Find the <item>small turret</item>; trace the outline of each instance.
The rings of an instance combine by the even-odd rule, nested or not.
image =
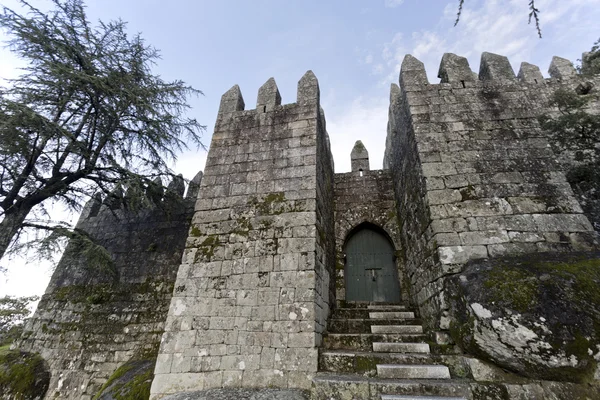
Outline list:
[[[224,114],[231,113],[237,111],[243,111],[245,107],[245,104],[242,96],[241,91],[238,85],[234,85],[231,89],[226,92],[222,97],[219,109],[219,114]]]
[[[428,85],[429,83],[424,65],[423,63],[411,55],[407,54],[404,59],[401,66],[400,79],[400,87],[405,91],[407,87],[414,86],[419,86]]]
[[[320,91],[318,81],[316,77],[313,72],[310,70],[305,73],[305,74],[300,80],[298,84],[297,100],[297,104],[302,105],[320,104]]]
[[[203,171],[199,171],[194,178],[190,181],[187,192],[185,198],[188,199],[196,199],[198,195],[203,175]]]
[[[167,188],[167,192],[171,193],[173,195],[177,196],[178,198],[182,198],[184,194],[185,189],[185,185],[183,177],[180,173],[179,175],[175,176],[169,184]]]
[[[572,63],[568,60],[560,57],[554,56],[548,71],[551,77],[553,78],[565,80],[565,79],[569,79],[577,75],[577,72]]]
[[[544,78],[538,66],[524,62],[522,62],[520,68],[518,75],[518,79],[524,82],[539,84],[544,83]]]
[[[256,108],[258,112],[264,112],[273,110],[277,106],[281,106],[281,96],[274,78],[270,78],[264,85],[260,87],[258,94],[257,100],[257,104]]]
[[[472,71],[469,65],[467,58],[450,53],[445,53],[442,58],[438,74],[438,78],[440,78],[442,83],[464,82],[469,81],[474,81],[475,79]]]
[[[486,52],[482,53],[479,76],[479,80],[515,80],[515,75],[511,65],[507,57],[491,53]]]
[[[79,218],[78,225],[82,221],[89,218],[97,216],[99,212],[102,205],[102,197],[100,193],[95,193],[88,201],[84,206],[81,214]]]
[[[369,163],[369,159],[368,152],[363,143],[359,139],[355,144],[352,150],[351,155],[351,168],[352,172],[361,172],[361,176],[363,171],[369,171],[370,168]]]

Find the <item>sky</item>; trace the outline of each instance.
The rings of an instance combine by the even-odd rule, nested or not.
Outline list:
[[[202,91],[204,95],[191,99],[190,115],[207,127],[202,141],[209,146],[221,95],[235,84],[240,85],[247,109],[255,108],[258,89],[271,77],[276,78],[283,104],[295,102],[297,82],[307,70],[313,70],[319,80],[322,106],[325,112],[336,172],[350,171],[350,153],[355,140],[362,140],[370,154],[371,169],[382,168],[387,123],[390,83],[397,83],[401,62],[406,54],[411,54],[424,62],[431,83],[438,83],[437,73],[442,56],[446,51],[467,57],[473,70],[478,72],[481,53],[485,51],[507,56],[517,73],[522,61],[538,65],[546,76],[552,57],[556,55],[575,61],[600,38],[600,0],[538,0],[543,38],[539,40],[534,25],[528,25],[528,0],[466,0],[460,22],[454,27],[459,0],[169,0],[86,0],[88,16],[91,21],[121,19],[127,22],[130,33],[141,33],[147,42],[160,50],[162,58],[153,70],[167,80],[179,79]],[[5,257],[0,264],[9,271],[0,277],[0,295],[42,295],[52,272],[52,263]],[[174,169],[189,179],[204,168],[207,152],[193,147],[180,155]],[[4,47],[0,52],[0,78],[17,77],[21,63]],[[42,10],[52,7],[50,0],[29,0]],[[0,5],[18,9],[16,0],[0,0]],[[70,222],[78,216],[57,214]],[[0,42],[7,39],[5,32],[0,32]]]

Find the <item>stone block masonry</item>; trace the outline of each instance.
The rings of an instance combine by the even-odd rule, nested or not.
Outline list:
[[[316,78],[310,70],[299,82],[297,103],[283,105],[275,82],[272,78],[259,89],[256,110],[244,110],[244,102],[239,87],[235,86],[223,95],[202,183],[169,311],[155,371],[151,397],[157,399],[172,393],[223,387],[266,387],[307,389],[317,368],[318,352],[333,296],[334,249],[333,220],[333,166],[323,113],[319,104],[319,86]]]
[[[132,359],[153,359],[156,355],[166,319],[178,267],[180,262],[192,215],[195,197],[201,173],[190,184],[187,199],[182,198],[184,188],[182,179],[176,178],[163,195],[162,185],[149,192],[133,209],[123,207],[133,205],[117,190],[102,203],[98,197],[91,200],[85,208],[76,227],[106,249],[114,265],[92,266],[89,259],[74,242],[70,243],[57,267],[33,317],[27,323],[19,345],[22,350],[37,352],[49,363],[51,379],[46,399],[90,400],[118,367]]]
[[[402,252],[396,207],[394,197],[392,174],[390,170],[370,170],[368,153],[362,142],[358,141],[351,153],[352,172],[335,174],[335,209],[336,267],[336,300],[341,301],[346,299],[346,290],[344,273],[345,263],[344,246],[346,241],[356,229],[367,224],[384,231],[393,243],[396,250],[397,262],[402,260]],[[401,287],[405,286],[404,271],[403,267],[399,262],[398,271]],[[404,287],[403,293],[408,293],[408,288]]]
[[[445,276],[459,272],[466,262],[473,259],[528,253],[587,250],[598,248],[598,238],[565,177],[565,163],[560,163],[554,140],[539,128],[538,116],[558,111],[548,106],[551,95],[559,88],[574,89],[586,79],[576,74],[572,65],[566,60],[555,57],[550,68],[551,79],[544,79],[536,66],[523,63],[517,79],[506,57],[484,52],[479,75],[472,72],[466,59],[452,54],[444,55],[439,72],[441,84],[429,84],[423,64],[409,54],[404,60],[400,76],[400,86],[392,85],[385,167],[390,168],[394,178],[396,199],[402,227],[400,236],[405,253],[405,262],[412,295],[429,327],[448,329],[450,321],[444,316],[447,305],[444,289]]]

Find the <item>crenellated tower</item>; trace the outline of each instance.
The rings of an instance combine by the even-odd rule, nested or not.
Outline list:
[[[246,111],[240,88],[236,85],[223,95],[197,202],[174,292],[160,349],[152,389],[152,399],[182,391],[224,387],[267,387],[307,389],[317,368],[318,350],[334,296],[333,181],[333,165],[316,76],[309,70],[299,82],[296,103],[281,105],[281,97],[274,79],[269,79],[259,90],[256,109]]]
[[[37,352],[49,363],[51,380],[46,399],[91,399],[119,366],[134,360],[147,362],[148,368],[152,367],[165,324],[178,266],[180,262],[202,173],[200,172],[190,183],[187,195],[183,197],[185,188],[183,178],[175,177],[166,188],[158,180],[144,188],[131,185],[125,190],[119,186],[103,199],[98,193],[86,204],[75,229],[96,246],[96,254],[90,254],[80,240],[72,239],[56,269],[34,315],[27,323],[19,345],[22,350]]]
[[[410,281],[411,295],[430,327],[444,330],[450,327],[445,277],[460,272],[469,260],[524,254],[584,251],[598,248],[598,237],[565,176],[564,171],[575,162],[576,158],[539,127],[538,116],[558,111],[548,106],[552,94],[559,88],[573,89],[589,78],[599,85],[598,77],[587,78],[577,74],[572,64],[563,58],[554,57],[549,69],[550,78],[545,80],[537,66],[523,62],[517,77],[506,57],[490,53],[482,53],[479,75],[472,71],[466,58],[447,53],[443,56],[439,70],[440,84],[429,84],[423,63],[408,54],[402,64],[399,86],[392,85],[385,163],[394,176],[398,213],[402,221],[401,241],[405,251],[405,268]]]

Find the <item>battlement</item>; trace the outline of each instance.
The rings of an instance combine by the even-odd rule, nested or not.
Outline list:
[[[245,110],[245,104],[240,87],[236,84],[222,96],[219,109],[218,119],[230,114],[247,115],[251,112],[258,114],[273,111],[286,105],[282,106],[281,101],[281,96],[274,78],[270,77],[259,89],[257,97],[256,109]],[[289,105],[316,105],[320,104],[320,92],[317,78],[312,71],[308,70],[298,83],[297,98],[297,102]]]
[[[550,78],[544,78],[539,67],[522,61],[519,71],[516,75],[507,57],[489,52],[482,53],[479,73],[472,71],[466,58],[450,53],[445,53],[439,66],[438,76],[441,80],[439,84],[429,84],[424,64],[410,54],[404,57],[400,74],[400,84],[407,91],[410,87],[426,85],[463,88],[482,86],[491,82],[498,83],[525,83],[537,85],[548,84],[559,81],[565,81],[578,77],[577,71],[569,60],[555,56],[552,60],[548,70]]]
[[[124,191],[122,184],[116,185],[112,192],[104,196],[100,193],[96,193],[85,205],[78,221],[77,226],[79,227],[91,219],[104,218],[135,217],[135,215],[155,208],[174,211],[181,207],[183,200],[191,204],[198,195],[203,174],[200,170],[189,183],[186,191],[185,182],[181,174],[174,177],[166,187],[162,185],[162,181],[159,176],[150,184],[143,187],[136,185],[128,185]]]

